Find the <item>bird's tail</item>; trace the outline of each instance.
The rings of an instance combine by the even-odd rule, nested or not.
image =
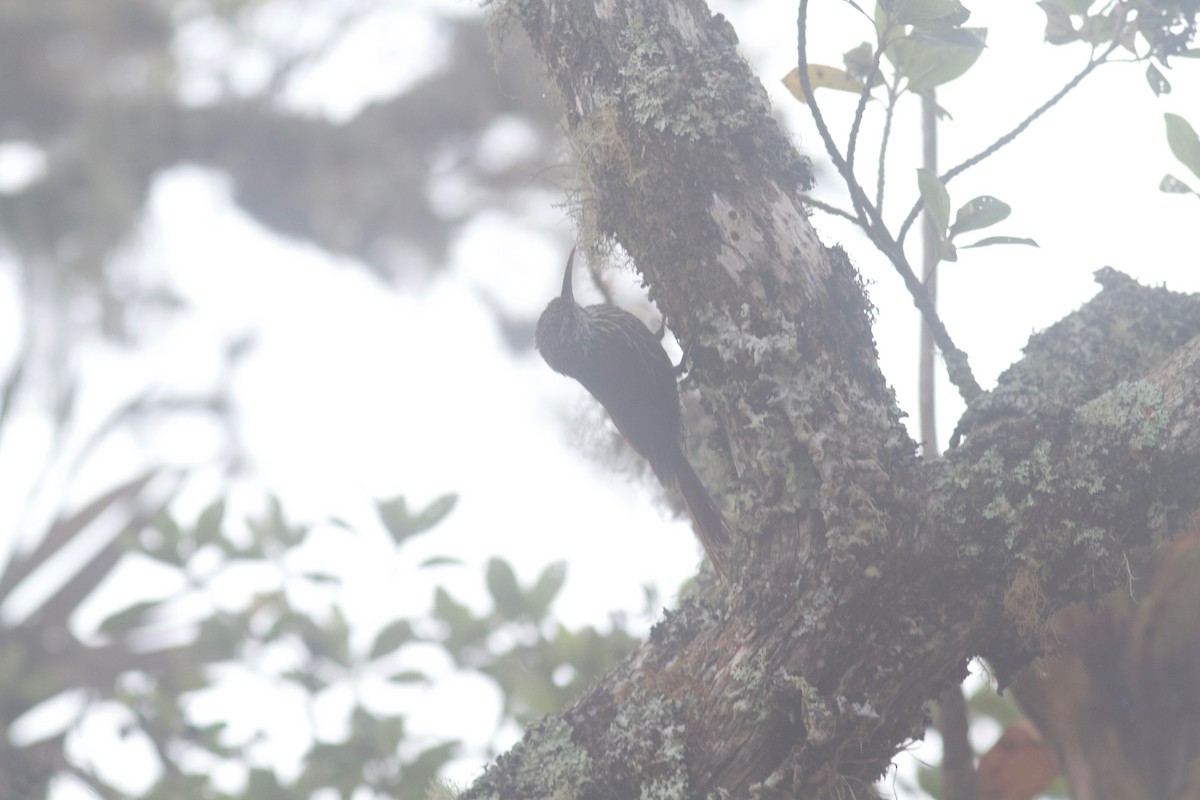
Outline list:
[[[684,499],[696,533],[717,574],[723,581],[728,582],[728,572],[725,565],[725,560],[730,544],[729,527],[724,517],[686,458],[681,452],[675,475],[679,489]]]

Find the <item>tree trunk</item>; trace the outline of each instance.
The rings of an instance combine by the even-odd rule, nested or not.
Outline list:
[[[957,435],[962,443],[937,462],[921,463],[878,365],[861,279],[842,251],[820,245],[800,197],[811,180],[809,168],[771,118],[765,93],[737,52],[733,28],[699,1],[571,3],[532,0],[495,7],[501,29],[517,24],[527,33],[562,96],[583,185],[577,199],[584,236],[611,235],[630,253],[690,355],[692,384],[712,417],[716,433],[690,444],[693,458],[736,529],[731,585],[709,581],[658,624],[641,648],[563,713],[532,725],[522,743],[500,758],[463,797],[550,798],[864,797],[904,743],[923,735],[929,702],[960,681],[971,656],[986,655],[1003,684],[1035,655],[1044,619],[1058,607],[1126,585],[1130,565],[1144,564],[1196,507],[1200,472],[1200,340],[1200,300],[1138,285],[1110,269],[1098,274],[1104,290],[1084,308],[1031,340],[1024,359],[968,412]]]

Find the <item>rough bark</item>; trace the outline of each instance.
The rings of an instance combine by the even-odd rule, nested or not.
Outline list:
[[[579,198],[584,235],[612,235],[633,258],[692,357],[692,383],[710,413],[715,432],[692,445],[736,528],[735,576],[728,589],[712,582],[668,614],[638,651],[562,714],[538,722],[467,791],[465,797],[552,798],[861,797],[906,742],[923,735],[928,703],[962,678],[968,658],[986,654],[1003,681],[1033,658],[1045,616],[1067,602],[1092,598],[1128,580],[1129,564],[1143,563],[1196,507],[1199,464],[1200,300],[1140,286],[1111,270],[1099,274],[1105,290],[1086,307],[1032,340],[1026,356],[960,426],[960,446],[938,461],[921,463],[879,368],[860,278],[841,250],[822,247],[809,224],[799,195],[809,180],[807,164],[772,120],[762,88],[737,53],[732,28],[698,1],[579,3],[527,0],[497,7],[498,20],[525,30],[562,96],[585,187]]]

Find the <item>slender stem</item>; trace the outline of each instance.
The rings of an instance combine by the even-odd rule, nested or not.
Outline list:
[[[982,392],[970,368],[966,354],[957,348],[936,311],[920,281],[913,272],[898,241],[893,238],[869,199],[848,168],[831,135],[815,99],[809,78],[806,48],[806,23],[808,0],[800,0],[798,16],[798,71],[802,91],[823,143],[849,190],[860,225],[874,244],[891,262],[902,278],[911,297],[927,323],[944,358],[949,378],[969,406]]]
[[[844,218],[857,225],[861,224],[859,219],[852,213],[840,208],[816,199],[808,195],[803,195],[802,199],[804,203],[832,215]]]
[[[942,777],[942,797],[946,800],[974,800],[977,795],[977,779],[974,763],[974,756],[968,737],[969,726],[967,708],[961,686],[953,686],[944,693],[935,717],[935,724],[941,734],[943,742]]]
[[[853,174],[856,145],[867,103],[871,96],[872,84],[879,73],[879,66],[886,45],[882,38],[873,55],[872,66],[864,81],[864,85],[859,97],[849,136],[846,159],[848,171]]]
[[[890,137],[898,95],[892,86],[888,84],[888,103],[885,111],[883,131],[878,160],[876,195],[875,204],[880,213],[883,214],[884,201],[886,153],[890,141]]]
[[[919,422],[922,453],[927,458],[935,457],[939,452],[936,429],[934,368],[935,362],[935,346],[932,333],[927,323],[922,319],[920,334],[919,359]],[[922,262],[922,275],[924,287],[931,303],[937,306],[937,265],[940,259],[941,232],[937,228],[931,214],[926,209],[923,233]],[[923,146],[923,166],[936,175],[938,160],[936,103],[933,88],[920,93]]]
[[[869,233],[872,226],[880,224],[878,215],[858,184],[834,141],[820,109],[816,102],[808,72],[808,65],[806,49],[806,24],[808,0],[801,0],[798,21],[798,72],[802,91],[820,137],[833,163],[846,184],[860,224]]]
[[[1105,62],[1120,44],[1119,30],[1109,47],[1099,57],[1090,59],[1087,65],[1052,97],[1040,106],[1006,134],[1002,136],[981,152],[964,161],[939,177],[944,185],[958,175],[987,158],[1012,141],[1023,132],[1039,117],[1059,102],[1098,66]],[[923,202],[918,199],[901,226],[897,240],[901,245],[923,206]]]

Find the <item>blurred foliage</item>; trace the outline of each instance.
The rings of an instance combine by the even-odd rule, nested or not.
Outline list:
[[[523,587],[505,561],[491,560],[483,577],[492,606],[481,611],[439,588],[427,615],[395,620],[367,632],[342,608],[349,588],[335,571],[291,567],[314,533],[361,536],[335,519],[317,526],[291,523],[277,501],[249,520],[233,519],[219,500],[188,522],[168,512],[195,464],[149,467],[136,476],[114,479],[95,455],[114,439],[140,446],[163,419],[198,415],[219,425],[226,444],[209,457],[226,478],[245,463],[229,397],[232,370],[252,341],[228,342],[225,373],[212,393],[181,397],[156,387],[132,391],[101,421],[81,430],[73,347],[98,329],[118,342],[137,342],[139,310],[170,310],[184,302],[155,269],[114,269],[137,231],[157,175],[180,164],[204,166],[227,176],[234,200],[261,225],[353,258],[389,282],[440,265],[454,233],[478,211],[518,207],[556,164],[559,111],[546,96],[539,69],[518,37],[507,41],[503,59],[492,56],[480,12],[435,19],[436,46],[414,79],[339,120],[291,105],[289,91],[386,9],[372,0],[128,0],[41,0],[0,5],[0,156],[19,152],[35,165],[28,179],[0,186],[0,243],[11,258],[26,323],[0,392],[0,448],[6,459],[29,457],[12,443],[46,425],[46,463],[30,459],[31,507],[51,512],[19,514],[0,564],[0,675],[6,688],[0,699],[0,799],[45,797],[66,781],[99,797],[127,797],[128,785],[114,785],[114,768],[147,798],[306,797],[326,786],[345,798],[365,789],[395,798],[421,798],[442,766],[463,753],[459,742],[415,740],[403,715],[372,707],[372,686],[422,687],[436,677],[410,665],[410,654],[437,650],[460,671],[488,676],[501,698],[497,732],[560,706],[633,646],[622,619],[606,631],[566,628],[551,613],[566,576],[560,562]],[[263,732],[247,735],[193,718],[195,698],[221,692],[233,667],[299,696],[310,720],[319,701],[349,687],[356,698],[341,736],[332,739],[314,730],[299,773],[281,777],[261,750]],[[413,539],[437,526],[454,507],[450,495],[415,511],[399,498],[378,503],[379,522],[397,556]],[[82,630],[90,602],[149,561],[178,588],[167,592],[127,585],[121,607]],[[248,570],[271,576],[266,586],[232,604],[213,588]],[[316,42],[271,29],[273,18],[333,20]],[[70,502],[81,465],[103,472],[111,487],[79,502]],[[106,767],[103,752],[137,745],[155,767]],[[113,743],[95,732],[97,720],[119,719]],[[434,555],[422,568],[455,567],[455,559]],[[245,68],[265,65],[266,74],[247,84]],[[16,490],[4,494],[8,509],[22,502]],[[496,139],[519,144],[499,153]]]
[[[1002,694],[997,691],[995,681],[989,677],[987,681],[980,682],[967,697],[967,708],[972,730],[995,730],[997,740],[1005,732],[1021,725],[1026,718],[1010,692]],[[942,790],[942,764],[917,762],[917,787],[929,797],[938,798],[944,797]],[[1038,792],[1036,796],[1050,800],[1066,799],[1070,797],[1065,779],[1060,775]],[[981,785],[980,797],[1009,797],[1002,792],[987,794]],[[987,757],[991,750],[976,753],[976,757]],[[981,782],[984,776],[979,775]]]
[[[1152,58],[1167,67],[1172,56],[1196,55],[1189,48],[1194,41],[1197,30],[1197,16],[1200,12],[1200,0],[1130,0],[1118,3],[1104,2],[1097,0],[1039,0],[1038,4],[1046,15],[1047,21],[1045,30],[1046,42],[1055,45],[1082,42],[1097,47],[1116,40],[1130,52],[1146,58]]]
[[[465,752],[456,740],[433,741],[411,734],[405,715],[385,706],[388,688],[424,688],[443,676],[412,664],[432,648],[460,673],[489,677],[499,697],[495,734],[560,707],[632,648],[635,641],[618,617],[607,631],[568,628],[555,620],[552,606],[566,578],[562,563],[551,564],[526,588],[507,563],[493,558],[481,578],[491,605],[477,612],[442,587],[434,590],[429,612],[364,629],[343,607],[350,588],[336,563],[305,561],[305,550],[316,536],[343,536],[347,544],[370,535],[335,518],[317,525],[293,523],[277,500],[247,519],[234,519],[220,498],[185,522],[168,511],[195,471],[216,467],[226,479],[244,459],[231,409],[229,372],[247,350],[240,340],[225,349],[226,375],[211,392],[192,395],[133,388],[107,415],[88,423],[79,407],[80,387],[72,382],[52,414],[39,409],[28,379],[33,354],[21,353],[0,386],[0,468],[19,463],[27,497],[15,481],[5,486],[6,512],[26,505],[6,534],[0,573],[0,720],[0,800],[57,797],[64,783],[105,798],[302,798],[327,788],[348,799],[361,787],[395,798],[420,798],[451,758],[491,756],[496,745]],[[203,461],[151,467],[81,502],[71,501],[82,476],[110,481],[112,457],[131,441],[146,445],[169,422],[199,416],[215,421],[227,440]],[[232,670],[294,698],[309,729],[291,732],[309,742],[298,774],[277,774],[278,762],[264,754],[274,707],[229,677]],[[413,509],[402,496],[377,502],[375,534],[399,567],[403,550],[452,514],[456,498],[450,494]],[[317,726],[321,702],[349,690],[355,698],[343,731],[334,737]],[[454,558],[434,554],[396,579],[412,580],[412,570],[459,565]],[[41,426],[47,433],[42,461],[26,435]],[[216,723],[195,716],[204,699],[218,710]],[[237,712],[247,709],[255,732],[238,731]]]
[[[558,111],[547,100],[530,52],[515,39],[506,43],[504,58],[493,61],[480,15],[457,15],[436,22],[447,48],[419,79],[340,122],[287,106],[288,88],[370,21],[380,5],[369,0],[351,0],[322,41],[285,49],[263,21],[266,9],[298,18],[333,16],[339,6],[312,0],[104,0],[41,0],[0,4],[0,144],[29,146],[44,164],[32,181],[0,193],[0,238],[19,256],[27,300],[49,311],[60,326],[74,320],[62,311],[72,299],[100,297],[104,331],[115,337],[133,337],[123,310],[131,305],[179,302],[160,287],[118,286],[106,267],[137,227],[156,174],[183,163],[210,167],[228,176],[236,201],[259,222],[277,231],[356,258],[387,279],[440,264],[455,230],[477,210],[512,207],[555,159]],[[528,140],[518,151],[499,155],[484,140],[497,123],[520,127]],[[181,100],[181,88],[202,78],[219,87],[200,99]],[[269,73],[247,89],[237,79],[265,57]],[[209,51],[207,63],[183,56],[182,42],[199,39]],[[435,203],[435,187],[452,177],[454,203]]]
[[[1200,138],[1189,121],[1178,115],[1166,113],[1165,118],[1168,144],[1173,154],[1196,178],[1200,178]],[[1171,174],[1166,174],[1160,183],[1160,190],[1169,193],[1187,193],[1200,197],[1200,192],[1193,190],[1189,184]]]
[[[552,605],[566,577],[563,563],[552,564],[529,586],[521,587],[508,563],[492,558],[485,573],[492,607],[479,615],[439,586],[428,618],[392,620],[365,642],[339,603],[343,579],[334,573],[288,566],[315,528],[289,522],[277,500],[262,515],[245,520],[245,534],[231,535],[223,500],[211,504],[192,524],[182,525],[164,511],[172,495],[151,489],[164,475],[154,470],[119,486],[54,522],[33,551],[12,557],[0,578],[0,603],[42,566],[85,535],[99,517],[117,515],[122,523],[98,555],[73,574],[28,618],[4,625],[0,641],[0,676],[5,684],[0,719],[4,729],[41,704],[81,688],[85,697],[66,724],[28,745],[0,744],[1,797],[43,797],[51,780],[67,775],[102,797],[125,796],[91,763],[74,763],[65,745],[98,709],[119,707],[127,720],[120,737],[150,743],[160,774],[143,798],[299,798],[328,786],[347,799],[361,786],[403,800],[422,798],[441,768],[461,751],[458,741],[416,742],[409,737],[404,715],[372,710],[370,680],[405,686],[428,684],[435,676],[401,663],[408,648],[436,646],[459,668],[490,676],[503,698],[504,720],[524,721],[559,708],[632,648],[635,640],[617,619],[611,632],[569,628],[553,620]],[[317,699],[339,686],[356,687],[347,736],[331,741],[315,736],[299,775],[284,782],[254,751],[260,736],[233,738],[224,722],[200,725],[189,716],[189,700],[202,693],[223,691],[220,667],[236,663],[303,698],[311,718]],[[179,575],[178,591],[134,601],[108,615],[92,633],[77,633],[72,617],[124,557],[137,552]],[[453,505],[447,497],[411,513],[400,499],[381,504],[389,532],[404,531],[394,544],[396,555],[408,540],[437,526]],[[216,599],[211,588],[236,571],[252,567],[275,575],[269,585],[233,607]],[[232,793],[214,785],[204,764],[243,764],[244,788]],[[232,707],[247,703],[244,690],[222,700]],[[329,613],[313,614],[314,597]]]
[[[637,642],[625,629],[623,621],[616,617],[612,631],[603,633],[589,627],[574,631],[550,619],[551,605],[566,579],[566,566],[562,561],[549,565],[532,585],[520,587],[509,563],[493,557],[486,567],[486,583],[494,608],[479,616],[440,588],[436,590],[432,616],[445,626],[436,638],[461,668],[476,670],[491,677],[503,691],[504,713],[523,725],[543,715],[559,710],[594,680],[614,666],[621,656],[632,651]],[[512,644],[497,648],[498,641]]]

